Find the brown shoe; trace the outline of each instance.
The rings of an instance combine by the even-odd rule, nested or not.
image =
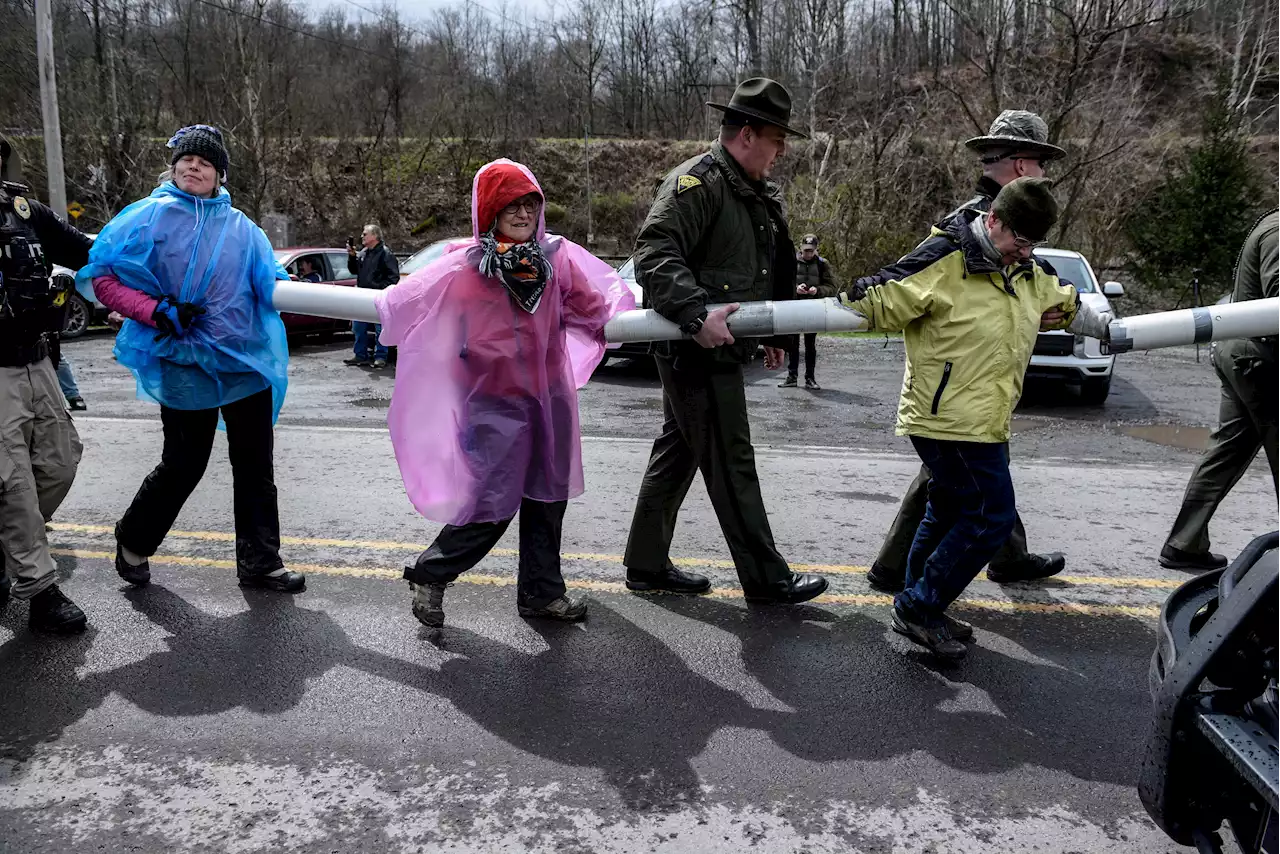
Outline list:
[[[587,604],[585,599],[571,599],[565,595],[542,607],[536,608],[524,605],[518,605],[518,612],[521,617],[551,619],[566,622],[579,622],[587,617]]]

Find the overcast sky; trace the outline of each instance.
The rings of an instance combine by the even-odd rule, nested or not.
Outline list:
[[[306,6],[318,12],[330,8],[338,9],[350,19],[359,20],[374,20],[376,16],[357,7],[362,6],[377,10],[384,8],[385,4],[382,0],[353,0],[356,5],[340,0],[303,0]],[[412,25],[428,21],[435,10],[460,4],[466,0],[396,0],[392,5],[400,10],[407,23]],[[517,17],[528,20],[544,16],[550,7],[550,0],[509,0],[505,4],[509,9],[518,10]],[[477,4],[494,14],[500,11],[504,5],[503,0],[476,0]]]

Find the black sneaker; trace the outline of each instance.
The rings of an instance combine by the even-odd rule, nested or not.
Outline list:
[[[905,585],[905,573],[895,572],[886,568],[878,562],[874,562],[867,575],[868,584],[874,589],[885,593],[894,594],[901,592]]]
[[[817,383],[816,379],[809,377],[805,378],[805,388],[808,390],[821,390],[821,386]]]
[[[0,614],[4,611],[10,598],[12,584],[4,570],[2,565],[0,565]],[[0,563],[4,562],[2,556],[0,556]]]
[[[550,619],[566,622],[579,622],[587,617],[587,605],[585,599],[571,599],[566,596],[562,596],[543,607],[537,608],[524,605],[518,605],[518,612],[521,617]]]
[[[440,583],[418,584],[410,582],[410,586],[413,596],[411,607],[412,613],[423,625],[433,628],[441,628],[444,624],[443,598],[447,584]]]
[[[959,641],[966,642],[972,640],[974,635],[974,630],[972,625],[964,621],[944,613],[943,618],[953,638]]]
[[[673,566],[669,566],[664,570],[657,572],[646,572],[628,568],[626,576],[626,586],[630,591],[661,591],[685,594],[702,594],[711,590],[711,580],[703,575],[681,571]]]
[[[87,406],[82,397],[77,397],[69,399],[69,408],[73,411],[87,411]]]
[[[238,582],[240,587],[245,588],[265,589],[273,591],[290,593],[301,592],[305,590],[305,575],[300,572],[286,570],[271,574],[238,572]]]
[[[925,647],[939,657],[950,660],[958,660],[964,658],[967,653],[967,647],[953,636],[946,620],[931,624],[919,622],[908,616],[895,604],[893,609],[892,626],[893,630],[920,645]]]
[[[1227,566],[1228,561],[1225,556],[1209,552],[1197,553],[1187,551],[1165,544],[1159,557],[1159,563],[1162,567],[1176,570],[1205,571],[1220,569]]]
[[[142,587],[149,584],[150,578],[149,562],[145,560],[137,566],[128,563],[123,555],[122,547],[118,542],[115,563],[115,568],[120,577],[128,583],[137,587]]]
[[[1001,584],[1038,580],[1054,576],[1063,571],[1065,567],[1065,558],[1063,554],[1054,552],[1044,555],[1031,554],[1018,561],[996,567],[988,567],[987,576],[990,581]]]
[[[31,631],[62,634],[78,633],[85,630],[87,623],[86,615],[55,584],[48,587],[31,598],[29,609],[29,627]]]
[[[789,375],[777,386],[780,388],[793,388],[797,387],[797,377],[793,375]]]
[[[353,357],[344,360],[342,364],[349,366],[372,366],[372,361],[366,357]]]

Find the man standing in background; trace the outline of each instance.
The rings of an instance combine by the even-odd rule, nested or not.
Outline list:
[[[357,276],[357,287],[381,290],[397,283],[399,279],[399,264],[394,255],[384,242],[381,228],[375,224],[369,224],[364,227],[361,238],[363,247],[358,253],[352,241],[348,240],[348,271]],[[355,340],[353,357],[343,361],[348,366],[370,366],[383,369],[387,363],[387,349],[379,339],[371,362],[369,353],[368,334],[371,328],[376,338],[380,336],[381,325],[358,321],[353,321],[352,327]]]

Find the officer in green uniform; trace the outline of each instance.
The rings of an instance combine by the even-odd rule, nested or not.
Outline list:
[[[1278,403],[1277,338],[1226,340],[1212,344],[1212,363],[1222,385],[1219,425],[1210,437],[1210,445],[1191,476],[1177,519],[1158,560],[1163,567],[1187,570],[1209,570],[1226,566],[1227,558],[1209,551],[1208,525],[1219,504],[1248,469],[1260,448],[1265,450],[1275,486],[1277,475],[1277,415]],[[1257,221],[1237,258],[1232,303],[1278,296],[1278,214],[1274,210]]]
[[[675,569],[669,555],[677,514],[697,471],[701,471],[748,602],[799,603],[820,595],[828,586],[824,577],[793,573],[775,546],[761,495],[747,417],[743,371],[758,341],[734,339],[725,320],[741,301],[791,298],[795,287],[795,248],[790,238],[779,187],[767,180],[775,160],[785,152],[787,135],[805,136],[789,126],[792,99],[781,83],[755,77],[739,85],[728,104],[707,104],[724,113],[719,139],[708,152],[683,163],[666,177],[637,239],[635,268],[647,305],[681,327],[689,339],[655,344],[656,361],[663,388],[664,424],[641,485],[624,560],[629,589],[700,593],[710,590],[710,579]],[[766,367],[780,368],[785,340],[771,340],[766,348]]]
[[[1005,110],[993,121],[986,135],[967,140],[965,145],[977,154],[983,168],[973,196],[938,222],[936,234],[958,219],[972,220],[976,215],[990,211],[993,200],[1002,187],[1021,177],[1040,178],[1045,176],[1044,164],[1067,154],[1063,149],[1048,142],[1048,126],[1040,116],[1024,110]],[[930,472],[923,466],[903,498],[899,511],[868,574],[868,582],[873,588],[893,593],[903,590],[908,553],[925,512]],[[990,562],[988,577],[999,584],[1046,578],[1065,569],[1065,558],[1061,553],[1033,554],[1028,551],[1023,520],[1018,516],[1007,542]],[[913,275],[924,261],[914,251],[895,264],[872,275],[856,279],[849,291],[850,300],[862,299],[868,288]],[[1037,258],[1038,264],[1052,274],[1053,270]]]

